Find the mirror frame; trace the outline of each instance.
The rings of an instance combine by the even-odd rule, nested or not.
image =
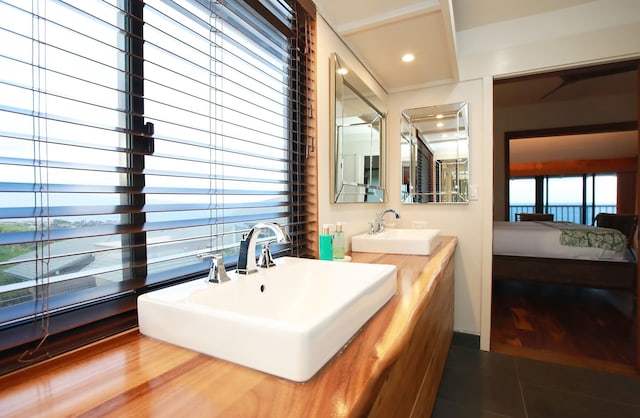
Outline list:
[[[381,203],[386,201],[386,131],[387,127],[386,114],[381,110],[384,106],[384,102],[352,69],[347,66],[337,53],[332,53],[330,59],[330,121],[331,125],[330,134],[330,190],[332,203]],[[349,89],[367,106],[377,115],[370,123],[372,132],[375,131],[373,124],[379,120],[379,134],[380,142],[378,152],[378,179],[377,184],[367,181],[344,181],[344,161],[341,157],[343,145],[338,130],[342,127],[338,122],[338,115],[339,103],[342,99],[341,91],[344,86]],[[375,177],[373,173],[375,165],[370,163],[375,160],[376,153],[364,154],[363,164],[369,171],[369,178]],[[345,200],[350,197],[355,200]]]
[[[407,109],[401,110],[400,131],[400,164],[401,170],[400,199],[403,204],[469,204],[470,169],[469,128],[469,106],[467,102]],[[430,174],[420,185],[418,171],[424,170],[424,161]],[[448,179],[450,186],[446,191],[439,188],[444,179]],[[455,142],[455,146],[450,146],[444,151],[437,151],[443,144]],[[418,155],[428,155],[427,160],[422,159],[423,164],[419,163]],[[409,146],[409,157],[405,158],[407,153],[403,148]]]

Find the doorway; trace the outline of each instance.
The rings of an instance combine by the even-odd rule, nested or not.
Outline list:
[[[598,173],[615,173],[618,179],[617,192],[623,199],[624,212],[637,213],[636,176],[638,113],[638,60],[494,81],[494,221],[510,221],[509,181],[529,171],[532,178],[548,176],[556,178],[581,175],[585,179]],[[589,288],[578,288],[550,283],[526,283],[514,278],[508,281],[494,282],[492,294],[491,350],[548,361],[619,372],[636,373],[640,363],[637,339],[639,316],[635,307],[637,294]],[[599,134],[620,127],[635,134],[635,148],[632,155],[612,156],[597,150],[593,158],[584,155],[585,146],[573,145],[568,157],[558,158],[560,152],[551,148],[555,137]],[[510,163],[509,141],[525,137],[529,142],[541,137],[550,142],[540,148],[542,153],[555,154],[556,159]],[[603,149],[608,152],[619,149],[602,139]],[[588,215],[583,210],[581,222],[589,225]]]

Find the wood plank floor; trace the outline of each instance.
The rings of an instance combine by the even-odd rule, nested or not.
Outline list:
[[[636,353],[635,316],[633,312],[633,301],[630,295],[621,292],[553,285],[548,285],[506,281],[494,283],[492,301],[491,351],[558,363],[628,374],[636,374]]]

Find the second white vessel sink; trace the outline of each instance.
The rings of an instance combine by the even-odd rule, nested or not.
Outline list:
[[[248,367],[299,382],[308,380],[346,344],[352,337],[396,292],[396,267],[391,265],[348,263],[284,257],[276,260],[277,265],[246,276],[229,271],[230,281],[218,284],[208,283],[200,279],[141,295],[138,299],[139,328],[142,334]]]
[[[374,234],[365,233],[352,237],[352,251],[357,252],[368,252],[379,253],[400,254],[429,255],[440,245],[440,230],[436,229],[387,229],[382,232]]]

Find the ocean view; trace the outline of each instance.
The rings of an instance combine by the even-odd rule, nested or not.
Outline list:
[[[554,214],[554,221],[563,221],[587,224],[591,224],[595,216],[599,213],[616,213],[616,204],[587,206],[585,209],[585,215],[583,220],[583,208],[582,204],[577,204],[555,205],[551,205],[545,206],[543,212]],[[535,205],[511,205],[509,208],[509,221],[515,221],[516,213],[532,213],[536,212]]]

